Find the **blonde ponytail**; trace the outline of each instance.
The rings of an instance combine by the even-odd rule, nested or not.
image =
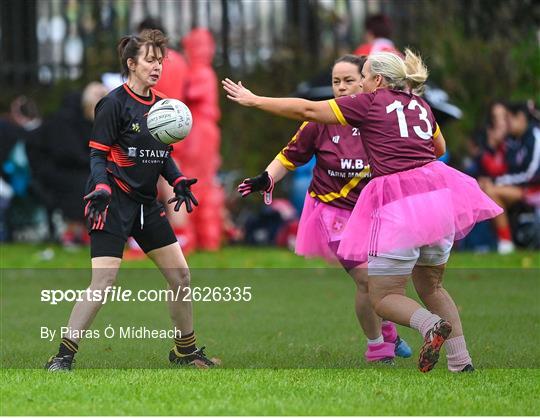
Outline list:
[[[389,88],[402,91],[410,90],[416,94],[421,94],[423,91],[424,84],[428,76],[428,71],[419,55],[415,55],[410,49],[406,49],[404,59],[394,53],[388,52],[381,52],[372,54],[367,57],[371,67],[372,74],[380,74],[384,79]]]
[[[402,58],[393,53],[387,52],[380,52],[368,55],[368,57],[371,67],[371,72],[374,74],[380,74],[384,79],[389,88],[397,90],[406,90],[408,87],[406,81],[406,68]]]
[[[406,82],[410,89],[416,94],[422,94],[424,89],[424,84],[428,77],[429,73],[427,68],[419,55],[414,54],[411,50],[407,48],[405,52],[404,64],[406,69]]]

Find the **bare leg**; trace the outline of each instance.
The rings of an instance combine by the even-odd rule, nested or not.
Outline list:
[[[148,255],[158,267],[166,279],[170,288],[175,294],[180,286],[179,295],[179,300],[175,301],[168,300],[168,306],[171,319],[175,327],[181,331],[182,335],[190,334],[193,330],[192,302],[184,299],[190,286],[190,272],[186,261],[179,244],[175,243],[149,252]]]
[[[381,317],[396,323],[409,327],[411,317],[421,306],[414,300],[405,295],[405,289],[408,277],[404,275],[396,276],[369,276],[369,296],[375,312]]]
[[[524,196],[523,189],[515,186],[491,186],[486,193],[500,206],[506,209],[519,202],[524,200]],[[494,218],[494,222],[497,229],[498,230],[505,228],[509,228],[509,224],[508,217],[504,211],[503,213]]]
[[[483,191],[502,208],[506,209],[519,202],[524,199],[524,193],[522,188],[515,186],[502,186],[494,185],[490,179],[482,178],[479,180],[479,184]],[[504,212],[494,218],[493,221],[497,234],[499,242],[499,253],[506,254],[513,252],[514,248],[512,241],[510,226],[507,214]]]
[[[452,331],[449,338],[463,335],[462,326],[457,308],[453,300],[446,290],[442,285],[443,274],[445,269],[446,264],[436,266],[415,266],[412,273],[413,281],[416,291],[428,310],[449,321],[452,325]]]
[[[363,331],[367,338],[373,340],[377,338],[381,335],[381,319],[375,312],[370,302],[368,290],[368,281],[367,268],[358,267],[348,271],[349,275],[352,277],[356,284],[355,303],[355,310],[358,321]]]
[[[67,338],[74,342],[78,343],[80,339],[81,331],[89,328],[99,310],[102,306],[102,301],[92,301],[86,300],[76,302],[71,313],[68,324],[68,332],[63,337]],[[92,279],[88,289],[92,291],[98,290],[103,294],[106,288],[114,285],[121,262],[121,258],[111,257],[96,257],[92,259]]]
[[[184,301],[183,299],[187,294],[190,284],[190,274],[188,266],[180,246],[178,242],[169,245],[149,252],[148,255],[158,267],[168,282],[169,288],[173,290],[173,293],[179,295],[179,300],[168,300],[168,306],[171,319],[176,329],[180,330],[181,334],[175,338],[175,346],[169,355],[169,360],[174,363],[179,364],[188,364],[193,365],[199,368],[206,368],[222,364],[219,358],[207,358],[201,350],[193,351],[196,347],[195,337],[193,323],[192,302],[189,300]]]
[[[490,184],[492,185],[484,186],[484,191],[500,206],[506,209],[516,203],[523,200],[523,192],[521,188],[513,186],[497,186]],[[504,212],[494,218],[494,224],[498,231],[504,228],[509,228],[509,223],[507,214]]]
[[[456,372],[463,370],[468,365],[472,365],[472,360],[467,349],[458,310],[453,300],[446,290],[442,285],[443,275],[446,264],[436,266],[415,266],[412,273],[414,286],[419,296],[430,311],[449,321],[452,325],[452,330],[446,343],[446,347],[448,367],[451,371]]]

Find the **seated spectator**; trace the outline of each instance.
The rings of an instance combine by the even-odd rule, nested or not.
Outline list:
[[[21,136],[21,128],[8,118],[3,116],[0,120],[0,137],[1,141],[0,146],[0,242],[6,242],[9,238],[9,234],[7,218],[8,211],[14,194],[14,190],[9,181],[12,175],[6,165],[10,158],[13,148]]]
[[[479,155],[478,161],[480,176],[486,176],[492,179],[502,175],[506,174],[508,169],[506,161],[506,139],[508,134],[507,111],[505,105],[501,102],[492,102],[489,109],[487,124],[481,135],[480,144],[481,142],[481,151]]]
[[[500,101],[495,101],[489,106],[485,124],[475,132],[467,140],[467,153],[462,163],[462,170],[469,175],[475,178],[478,178],[480,182],[484,181],[484,177],[493,178],[507,173],[506,154],[505,156],[506,144],[505,142],[508,135],[507,116],[507,112],[505,104]]]
[[[41,118],[39,110],[35,102],[25,96],[18,96],[10,103],[10,112],[4,117],[0,119],[0,206],[0,241],[5,241],[11,239],[12,229],[17,226],[12,215],[16,214],[19,221],[27,222],[30,217],[24,211],[14,210],[12,206],[16,202],[27,197],[29,185],[31,177],[30,168],[27,156],[27,149],[35,142],[41,123]]]
[[[508,137],[505,142],[505,160],[507,168],[507,173],[496,176],[493,180],[486,177],[480,180],[480,185],[487,194],[503,208],[508,209],[518,203],[523,202],[536,207],[540,206],[540,127],[532,119],[526,105],[518,103],[507,105],[507,111]],[[502,254],[507,254],[514,251],[514,245],[507,213],[506,211],[494,219],[498,240],[498,251]],[[495,167],[495,173],[499,169]]]

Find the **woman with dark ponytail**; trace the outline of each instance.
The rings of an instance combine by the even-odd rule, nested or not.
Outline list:
[[[85,216],[87,217],[91,243],[92,279],[86,295],[98,295],[97,298],[85,298],[75,304],[57,354],[51,357],[45,366],[49,371],[70,370],[82,336],[89,327],[102,304],[103,298],[114,284],[122,259],[125,242],[131,235],[162,272],[170,288],[179,300],[167,300],[170,316],[174,326],[174,346],[169,355],[169,362],[207,368],[216,365],[220,361],[206,357],[202,348],[197,348],[192,315],[192,305],[189,299],[190,273],[180,246],[166,217],[163,205],[158,202],[156,187],[159,176],[163,176],[174,189],[175,195],[168,203],[176,203],[175,210],[179,210],[182,202],[190,213],[197,202],[190,189],[197,180],[188,178],[181,173],[170,155],[172,147],[156,141],[147,130],[146,117],[152,105],[165,97],[153,88],[161,77],[162,61],[166,53],[167,40],[160,30],[145,30],[138,36],[128,36],[121,39],[118,45],[118,53],[125,83],[108,94],[96,105],[93,131],[89,143],[91,172],[87,185]]]

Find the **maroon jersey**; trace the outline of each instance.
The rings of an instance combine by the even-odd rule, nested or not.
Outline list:
[[[349,126],[327,125],[310,122],[304,122],[289,143],[276,157],[287,169],[292,170],[310,161],[311,157],[316,156],[316,163],[313,173],[313,178],[309,187],[309,192],[312,197],[336,207],[352,210],[357,200],[361,190],[368,182],[370,175],[370,168],[366,160],[366,156],[358,128]]]
[[[349,125],[359,128],[362,140],[366,150],[373,177],[395,173],[419,167],[435,160],[433,139],[439,135],[440,131],[429,105],[420,97],[410,93],[387,89],[380,89],[372,93],[353,95],[330,100],[329,103],[337,118],[342,125]]]

